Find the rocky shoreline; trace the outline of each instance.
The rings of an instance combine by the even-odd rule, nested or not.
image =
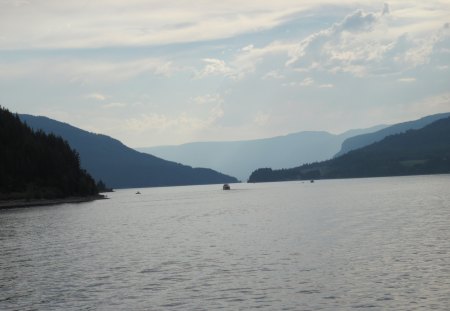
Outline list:
[[[82,197],[72,197],[57,199],[34,199],[28,200],[24,199],[18,200],[10,200],[0,201],[0,209],[4,209],[19,208],[40,206],[55,205],[69,203],[79,203],[88,202],[96,200],[107,199],[106,195],[99,194],[97,195]]]

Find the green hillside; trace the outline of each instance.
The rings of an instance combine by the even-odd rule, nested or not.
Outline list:
[[[450,173],[450,118],[446,118],[434,122],[423,128],[416,130],[410,130],[404,133],[388,136],[381,141],[347,153],[331,160],[299,166],[295,168],[278,170],[273,170],[269,168],[264,168],[254,171],[250,177],[248,182],[258,182],[279,181],[311,179],[373,177]]]
[[[60,137],[40,131],[34,131],[20,120],[19,117],[0,107],[0,200],[23,199],[50,199],[77,196],[88,196],[98,194],[96,184],[90,175],[80,168],[79,155]]]

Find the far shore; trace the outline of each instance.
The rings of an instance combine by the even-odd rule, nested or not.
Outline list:
[[[25,199],[15,200],[10,200],[0,201],[0,209],[6,209],[19,208],[40,206],[55,205],[69,203],[80,203],[103,199],[107,199],[106,195],[99,194],[97,195],[81,197],[71,197],[56,199],[33,199],[29,200]]]

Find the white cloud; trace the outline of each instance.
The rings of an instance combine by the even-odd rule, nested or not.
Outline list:
[[[31,61],[19,61],[8,63],[0,63],[0,78],[16,79],[36,75],[40,77],[45,73],[44,77],[62,77],[73,82],[109,81],[112,82],[122,81],[144,74],[149,74],[168,77],[180,69],[174,66],[172,62],[156,58],[149,58],[133,60],[115,61],[72,58],[68,59],[58,58],[56,59],[39,59]],[[101,99],[97,96],[97,100]]]
[[[333,88],[335,87],[334,84],[330,83],[326,83],[320,84],[315,81],[312,77],[307,77],[302,80],[303,81],[298,82],[294,81],[287,83],[283,84],[283,86],[294,87],[309,87],[328,88]]]
[[[208,94],[192,97],[188,100],[188,104],[189,109],[179,110],[178,111],[170,109],[160,112],[141,113],[138,117],[130,117],[125,120],[124,128],[138,134],[148,132],[155,131],[159,133],[178,133],[184,135],[190,135],[198,131],[208,130],[215,125],[218,121],[224,117],[225,113],[223,106],[225,101],[221,94]]]
[[[288,54],[293,47],[293,43],[286,43],[275,41],[266,46],[261,48],[257,48],[252,45],[247,47],[243,49],[235,56],[231,62],[233,67],[236,73],[235,75],[241,78],[246,75],[255,71],[258,64],[259,64],[269,57],[273,56],[282,55]]]
[[[271,28],[280,25],[284,19],[294,13],[311,7],[313,5],[291,0],[281,0],[276,2],[245,1],[229,0],[220,2],[214,1],[201,1],[194,4],[190,2],[150,0],[133,0],[124,2],[115,0],[92,1],[88,3],[47,0],[34,2],[18,7],[17,1],[0,1],[0,19],[3,25],[0,29],[0,36],[5,37],[0,44],[0,49],[72,48],[95,48],[109,46],[127,46],[156,45],[220,39]]]
[[[185,112],[179,114],[175,116],[170,116],[166,114],[150,113],[143,114],[138,117],[125,119],[125,129],[134,132],[141,133],[155,130],[158,132],[167,132],[174,131],[180,133],[190,133],[201,130],[206,130],[211,126],[219,119],[223,117],[224,111],[220,104],[210,108],[208,115],[204,118],[198,117]]]
[[[263,47],[257,48],[253,45],[247,46],[239,51],[230,63],[230,72],[239,77],[255,71],[259,65],[267,64],[270,56],[275,55],[287,57],[285,62],[286,68],[298,72],[323,71],[334,74],[345,73],[358,77],[381,74],[401,72],[419,66],[427,64],[432,56],[437,54],[446,55],[446,51],[450,49],[450,27],[447,22],[437,30],[425,34],[405,33],[398,35],[396,29],[399,19],[386,3],[382,10],[375,13],[358,10],[329,27],[316,32],[296,43],[275,41]],[[275,77],[276,69],[266,74],[264,78]],[[402,24],[409,22],[413,25],[415,21],[402,21]]]
[[[202,60],[208,64],[203,69],[199,75],[200,77],[204,77],[212,75],[222,75],[231,78],[235,80],[239,80],[243,78],[247,75],[254,72],[257,68],[258,64],[262,63],[267,58],[271,56],[282,55],[288,55],[290,51],[295,45],[291,43],[284,43],[276,41],[262,48],[258,48],[253,45],[249,45],[239,50],[228,63],[222,60],[209,58]],[[265,78],[276,78],[275,71],[274,71],[265,75]],[[281,76],[277,76],[278,79]]]
[[[327,84],[321,84],[320,83],[319,88],[333,88],[335,87],[334,84],[329,83]]]
[[[383,42],[377,41],[369,35],[384,17],[387,11],[385,6],[384,14],[366,13],[359,10],[347,16],[340,22],[336,23],[328,28],[312,34],[305,39],[301,41],[291,53],[291,58],[287,61],[287,65],[308,70],[311,64],[320,64],[320,67],[324,69],[362,74],[361,69],[355,70],[354,68],[359,65],[354,63],[361,61],[374,60],[379,58],[383,48]]]
[[[246,45],[237,51],[231,59],[203,58],[204,66],[197,75],[198,79],[210,76],[222,76],[237,80],[257,71],[259,67],[268,66],[274,57],[284,58],[285,69],[301,72],[322,71],[335,74],[344,73],[359,77],[397,72],[427,64],[432,54],[437,52],[436,47],[440,45],[445,45],[438,50],[443,54],[450,45],[448,38],[449,26],[440,27],[440,30],[423,34],[414,29],[414,20],[403,20],[404,16],[396,14],[396,5],[393,10],[386,4],[375,12],[366,12],[362,10],[357,10],[330,26],[314,33],[299,41],[274,41],[262,47],[256,47],[254,43]],[[280,79],[286,75],[279,74],[280,68],[274,68],[261,75],[264,79]],[[398,33],[398,29],[404,29],[405,24],[410,25],[411,33]],[[426,11],[427,7],[421,9]]]
[[[271,79],[280,80],[285,78],[285,76],[278,71],[277,70],[273,70],[265,74],[262,78],[262,79],[266,80]]]
[[[450,43],[447,24],[436,32],[418,36],[415,33],[396,35],[395,24],[391,19],[389,7],[385,6],[381,14],[367,13],[359,10],[346,17],[341,21],[328,28],[312,34],[300,42],[290,53],[291,57],[285,64],[290,67],[295,67],[295,70],[304,72],[320,70],[332,73],[349,73],[358,77],[404,71],[419,66],[427,64],[432,56],[438,52],[445,53],[445,48],[436,48],[442,46],[450,47]]]
[[[301,86],[310,86],[314,84],[315,82],[313,81],[315,80],[310,77],[308,77],[306,78],[298,84]]]
[[[107,104],[102,105],[102,108],[106,109],[117,108],[124,108],[128,106],[126,103],[116,102],[112,102]]]
[[[191,102],[195,103],[197,105],[205,105],[213,103],[216,104],[221,104],[224,102],[224,98],[219,94],[207,94],[205,95],[197,96],[193,98],[191,98]]]
[[[398,82],[405,83],[409,83],[416,82],[416,78],[412,77],[404,77],[406,78],[401,78],[397,79]]]
[[[86,98],[91,99],[93,99],[99,101],[103,101],[107,99],[107,96],[100,93],[93,93],[86,95]]]
[[[229,76],[233,75],[233,69],[226,64],[225,61],[217,59],[209,58],[202,59],[206,64],[202,71],[198,74],[198,77],[201,78],[213,75],[220,75]]]

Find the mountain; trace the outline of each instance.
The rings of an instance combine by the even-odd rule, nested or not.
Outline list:
[[[34,131],[22,122],[19,117],[0,107],[0,200],[35,199],[51,199],[78,196],[91,196],[99,193],[94,180],[88,173],[80,168],[80,164],[78,154],[70,148],[69,144],[60,137],[50,134],[46,134],[41,131]]]
[[[417,120],[396,124],[379,130],[374,132],[370,133],[363,134],[351,137],[346,139],[342,144],[341,150],[334,156],[336,157],[342,155],[352,150],[358,149],[360,148],[381,140],[386,137],[390,135],[406,132],[407,130],[424,128],[423,127],[440,119],[442,119],[450,116],[450,113],[442,113],[440,114],[430,115]]]
[[[250,177],[249,182],[257,182],[331,178],[347,178],[393,176],[427,174],[450,173],[450,116],[434,122],[420,129],[408,131],[404,133],[391,135],[380,141],[356,150],[351,151],[341,156],[327,161],[305,165],[291,169],[277,170],[266,168],[255,170]]]
[[[236,182],[236,179],[207,168],[196,168],[164,160],[160,158],[131,149],[115,139],[104,135],[91,133],[61,122],[47,118],[27,115],[18,116],[31,127],[61,136],[68,141],[71,147],[77,150],[80,156],[81,166],[87,170],[96,180],[102,180],[108,187],[119,188],[188,185],[203,184],[228,183]]]
[[[140,148],[136,150],[149,153],[173,161],[185,163],[194,166],[209,167],[233,176],[237,177],[241,180],[246,180],[252,171],[260,167],[271,167],[275,168],[290,167],[305,163],[313,162],[331,158],[339,149],[343,141],[348,137],[378,130],[385,126],[378,126],[368,129],[352,130],[339,135],[332,134],[325,132],[302,132],[270,138],[244,141],[220,142],[197,142],[174,146],[163,146]]]

